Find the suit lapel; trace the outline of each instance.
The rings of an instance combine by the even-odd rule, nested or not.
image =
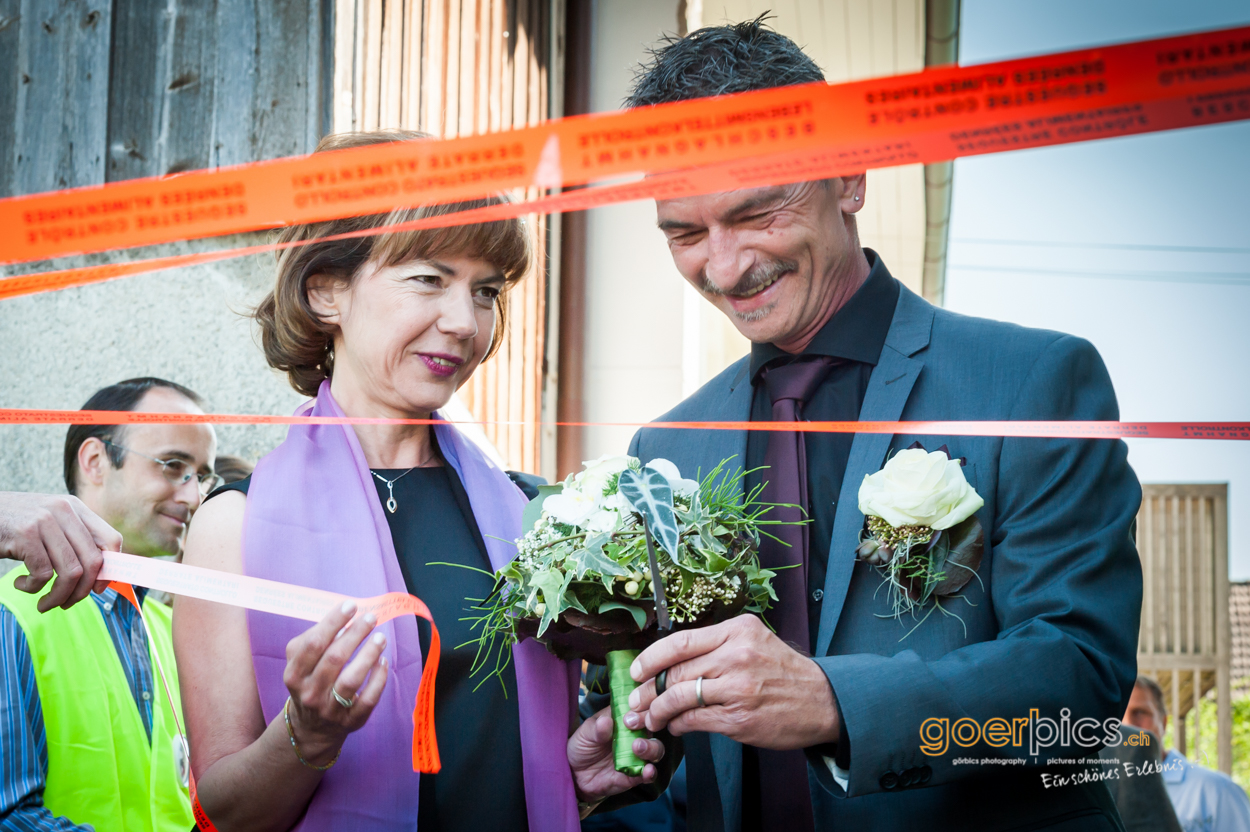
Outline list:
[[[697,444],[691,442],[689,446],[693,452],[689,470],[699,470],[699,480],[711,470],[704,466],[717,464],[723,460],[734,458],[727,466],[728,472],[746,466],[747,432],[735,430],[703,430],[696,432]],[[754,390],[749,378],[749,357],[742,360],[740,369],[734,376],[728,389],[713,398],[706,418],[710,421],[749,421]],[[685,431],[675,431],[675,437],[679,442],[686,441]],[[685,464],[679,468],[684,472],[688,470]],[[695,477],[689,473],[684,476]]]
[[[691,832],[739,832],[741,805],[742,745],[720,734],[691,734],[685,738],[691,792],[689,810]],[[720,461],[732,458],[727,473],[746,466],[747,431],[715,430],[665,430],[659,442],[647,447],[666,453],[686,475],[693,477],[697,469],[701,480]],[[699,397],[707,396],[697,409],[697,419],[712,421],[749,421],[754,389],[749,380],[749,357],[741,360],[735,372],[729,374],[729,384],[712,390],[700,391]],[[708,800],[714,794],[718,800]]]
[[[720,799],[719,829],[725,832],[738,832],[741,823],[742,745],[721,734],[707,734],[707,748],[710,755]],[[710,430],[701,432],[703,443],[696,457],[713,465],[732,456],[734,460],[726,467],[731,471],[746,467],[747,431]],[[750,421],[754,389],[749,379],[749,355],[732,380],[726,395],[718,397],[713,406],[715,414],[711,419],[725,421]],[[744,496],[740,489],[739,500]]]
[[[858,509],[858,490],[865,476],[879,470],[893,439],[892,435],[858,433],[854,438],[835,511],[835,518],[829,552],[823,601],[815,655],[823,657],[827,652],[847,594],[854,566],[854,553],[865,517]],[[870,378],[858,421],[898,421],[925,363],[911,356],[928,345],[934,313],[932,306],[902,286],[900,296],[880,360]]]

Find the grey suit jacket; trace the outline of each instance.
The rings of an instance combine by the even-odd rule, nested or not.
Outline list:
[[[1122,441],[857,434],[853,442],[834,522],[815,659],[827,675],[842,711],[851,760],[848,789],[841,789],[819,755],[809,751],[811,789],[818,829],[1115,829],[1120,825],[1107,788],[1098,782],[1047,788],[1040,778],[1050,757],[1094,757],[1099,748],[1055,747],[1029,758],[1028,747],[977,745],[930,757],[921,751],[920,725],[927,719],[1027,718],[1035,708],[1041,716],[1104,719],[1122,716],[1133,686],[1143,583],[1131,531],[1142,494]],[[932,306],[903,286],[880,360],[870,377],[860,420],[1117,420],[1118,409],[1108,372],[1093,346],[1077,337],[962,316]],[[907,636],[916,621],[890,619],[877,572],[854,558],[864,518],[856,504],[863,477],[880,469],[889,453],[917,442],[932,450],[946,444],[954,457],[966,457],[965,475],[986,502],[977,514],[987,536],[979,577],[944,605],[954,616],[934,614]],[[696,812],[697,796],[691,792],[691,829],[740,830],[741,746],[720,735],[691,735],[685,744],[692,780],[709,750],[718,797]],[[631,442],[631,453],[643,459],[668,458],[688,477],[729,457],[745,460],[746,432],[642,428]],[[749,420],[752,389],[744,357],[657,421]],[[955,758],[1014,758],[1024,765],[955,765]]]

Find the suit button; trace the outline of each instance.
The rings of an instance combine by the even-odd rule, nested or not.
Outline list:
[[[927,783],[930,781],[932,774],[932,770],[930,766],[926,765],[920,768],[920,777],[919,782],[922,784]]]
[[[822,600],[824,595],[823,590],[818,588],[812,591],[811,595],[812,601],[819,604]]]
[[[918,781],[918,774],[917,769],[913,768],[903,771],[900,777],[900,785],[904,787],[909,787],[916,784]]]
[[[899,778],[897,774],[893,772],[886,772],[880,779],[880,785],[885,790],[894,790],[899,784]]]

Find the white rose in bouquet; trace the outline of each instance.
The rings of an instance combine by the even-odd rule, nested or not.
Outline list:
[[[918,448],[903,450],[890,459],[880,471],[866,476],[859,491],[859,508],[865,515],[880,517],[894,527],[911,526],[925,526],[937,531],[948,529],[968,518],[984,505],[984,501],[966,481],[960,462],[939,451],[930,452]]]
[[[604,508],[598,510],[587,519],[584,525],[587,531],[594,533],[604,533],[609,534],[616,531],[619,524],[620,516],[618,512],[614,510]]]
[[[603,498],[601,502],[602,507],[609,510],[620,513],[627,513],[632,511],[628,501],[622,493],[618,490],[612,494]]]
[[[571,526],[581,526],[600,509],[600,499],[577,488],[571,488],[566,485],[561,493],[548,496],[542,505],[544,511],[560,523]]]
[[[574,481],[579,489],[596,498],[602,496],[607,484],[614,477],[630,466],[631,457],[624,455],[605,455],[595,460],[584,462],[585,468],[575,476]]]
[[[648,461],[647,466],[660,473],[668,483],[674,494],[682,496],[689,497],[698,492],[700,485],[697,481],[682,477],[676,465],[667,459],[659,458]]]

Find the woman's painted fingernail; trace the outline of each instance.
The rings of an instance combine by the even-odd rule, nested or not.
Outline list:
[[[377,623],[377,619],[375,615],[371,613],[367,613],[363,618],[363,620],[366,625],[373,626]]]
[[[380,645],[384,645],[386,641],[386,636],[382,633],[375,633],[372,637],[373,643]]]
[[[356,604],[352,601],[348,600],[344,601],[341,607],[341,612],[344,614],[352,614],[356,608]]]
[[[628,703],[631,709],[637,709],[640,704],[640,692],[636,689],[629,694]]]

